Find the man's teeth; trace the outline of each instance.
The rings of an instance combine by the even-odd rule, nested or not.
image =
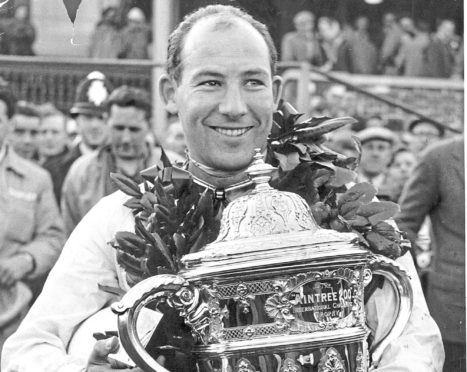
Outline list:
[[[222,128],[215,127],[214,129],[219,133],[229,136],[234,137],[240,136],[246,133],[251,127],[245,128],[230,129]]]

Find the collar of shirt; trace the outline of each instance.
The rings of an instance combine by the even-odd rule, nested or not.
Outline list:
[[[5,144],[2,148],[1,152],[2,151],[4,151],[3,158],[3,160],[1,156],[0,159],[0,163],[3,162],[4,168],[6,170],[11,170],[21,177],[25,177],[25,172],[23,167],[20,165],[21,160],[20,156],[15,153],[12,148],[7,145],[9,144]]]
[[[367,182],[378,188],[384,183],[385,178],[385,174],[383,173],[371,178],[366,176],[362,174],[359,174],[358,178],[358,182]]]

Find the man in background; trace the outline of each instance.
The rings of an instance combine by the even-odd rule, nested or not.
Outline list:
[[[423,155],[412,176],[408,181],[401,196],[401,211],[396,220],[400,229],[407,232],[409,238],[414,243],[426,216],[430,216],[431,224],[430,230],[432,255],[431,270],[428,274],[426,298],[430,312],[441,330],[446,356],[443,372],[465,371],[466,367],[465,280],[465,196],[464,137],[455,137],[431,146]]]
[[[67,120],[66,115],[52,107],[42,113],[39,134],[39,152],[40,162],[43,168],[47,170],[51,175],[54,188],[54,193],[58,204],[60,203],[61,193],[61,189],[67,170],[63,165],[64,158],[68,155],[68,135],[66,129]]]
[[[0,249],[0,349],[7,337],[14,332],[29,308],[30,303],[40,292],[46,276],[58,258],[65,240],[62,223],[52,191],[52,183],[47,172],[31,162],[17,155],[11,145],[6,141],[8,134],[14,127],[13,117],[15,109],[15,99],[8,86],[0,86]]]
[[[12,147],[17,154],[26,159],[36,162],[38,161],[38,137],[40,121],[40,114],[36,107],[32,104],[21,100],[17,105],[15,114],[12,119],[13,129],[9,135],[9,141]]]
[[[325,57],[314,29],[315,25],[315,17],[313,13],[309,11],[301,11],[295,15],[293,20],[296,31],[288,33],[282,38],[281,53],[281,61],[292,61],[307,62],[313,65],[320,66],[325,63]]]
[[[380,127],[373,127],[362,130],[355,135],[360,139],[362,147],[361,159],[358,171],[358,182],[369,182],[378,189],[384,185],[387,171],[392,158],[393,148],[396,142],[396,137],[390,130]]]
[[[78,137],[70,148],[68,152],[53,161],[53,177],[55,194],[57,200],[61,200],[61,192],[64,180],[72,164],[80,157],[84,154],[89,154],[94,152],[108,142],[108,129],[103,118],[105,110],[105,102],[108,97],[112,87],[103,74],[95,70],[80,82],[76,90],[76,97],[70,112],[72,120],[76,121]],[[51,118],[46,120],[48,126],[53,126],[61,131],[60,119],[55,113]],[[47,165],[49,172],[52,167]]]
[[[150,130],[151,103],[149,94],[144,90],[127,86],[121,86],[113,91],[106,103],[105,121],[110,131],[110,145],[102,147],[99,151],[83,156],[73,164],[63,184],[61,206],[67,233],[70,234],[81,219],[101,198],[117,190],[116,186],[110,178],[110,173],[118,172],[131,178],[138,182],[144,181],[139,172],[159,162],[161,157],[161,147],[151,147],[146,140]],[[173,156],[171,160],[181,159],[178,155]]]
[[[436,32],[432,37],[429,44],[426,49],[426,76],[438,78],[450,78],[454,71],[456,56],[459,45],[458,38],[455,34],[455,24],[452,20],[444,19],[439,24]]]
[[[410,135],[410,146],[412,151],[415,155],[420,156],[424,149],[428,147],[431,144],[433,144],[441,140],[444,136],[445,132],[444,128],[440,126],[422,119],[418,119],[411,121],[408,127],[408,131]]]

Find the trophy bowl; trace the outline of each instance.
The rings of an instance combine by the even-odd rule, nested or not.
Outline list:
[[[361,246],[357,235],[319,228],[313,218],[309,207],[301,197],[292,193],[278,191],[268,186],[272,169],[258,157],[248,172],[256,186],[252,192],[231,202],[224,211],[218,239],[198,252],[188,254],[181,259],[185,268],[176,275],[158,275],[142,281],[134,286],[112,309],[118,316],[119,335],[123,346],[133,361],[146,371],[168,371],[149,355],[140,340],[136,325],[140,312],[151,302],[163,301],[179,312],[194,336],[195,344],[191,351],[196,364],[194,370],[214,372],[296,372],[301,371],[338,372],[364,372],[377,365],[386,346],[403,331],[410,315],[412,304],[412,291],[407,273],[394,261],[373,253]],[[378,343],[369,346],[364,303],[365,288],[371,281],[374,275],[382,275],[391,285],[397,298],[392,325]]]

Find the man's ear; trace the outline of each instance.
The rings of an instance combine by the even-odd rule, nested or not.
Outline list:
[[[279,102],[282,96],[283,80],[281,76],[275,75],[272,80],[273,96],[275,108],[277,109],[278,107]]]
[[[165,74],[159,79],[159,93],[165,105],[166,110],[171,114],[175,115],[179,112],[176,104],[175,96],[176,90],[176,82],[171,78]]]

